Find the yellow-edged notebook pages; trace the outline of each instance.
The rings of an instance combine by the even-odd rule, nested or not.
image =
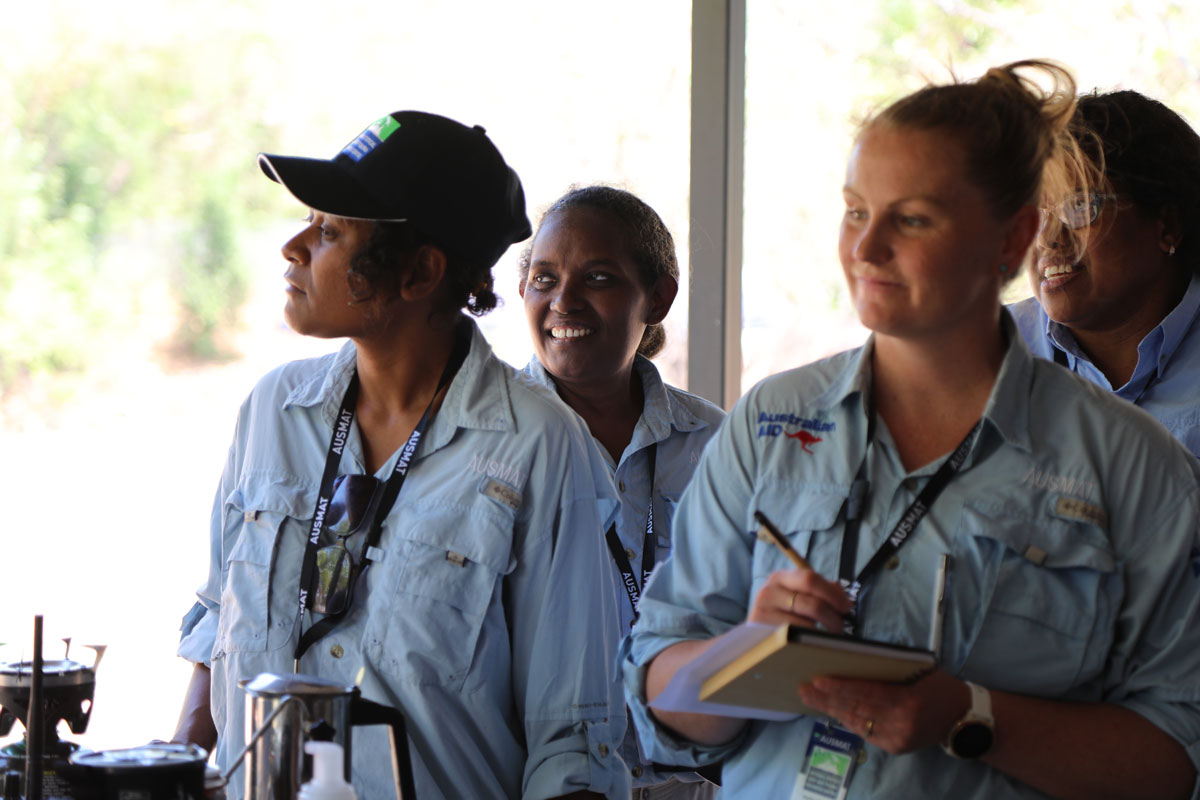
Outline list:
[[[708,702],[806,714],[819,713],[803,704],[797,690],[799,686],[818,676],[860,678],[897,683],[911,682],[932,669],[937,664],[931,651],[854,638],[785,624],[701,683],[699,699]]]

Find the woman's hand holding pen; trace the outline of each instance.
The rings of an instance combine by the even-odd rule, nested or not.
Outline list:
[[[822,627],[827,630],[837,632],[842,631],[842,616],[852,609],[852,603],[839,583],[827,580],[810,568],[797,568],[773,572],[760,589],[748,614],[747,621],[774,624],[786,623],[811,628]]]
[[[787,539],[762,511],[755,511],[754,517],[759,525],[758,539],[771,542],[795,565],[795,569],[778,571],[770,575],[758,593],[747,617],[747,621],[774,624],[788,623],[810,628],[821,626],[830,631],[842,632],[842,616],[853,609],[853,604],[839,583],[828,581],[812,569],[808,562],[795,550]]]

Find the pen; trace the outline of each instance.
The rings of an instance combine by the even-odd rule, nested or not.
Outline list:
[[[801,569],[812,569],[810,564],[796,551],[773,523],[760,511],[754,511],[754,518],[759,523],[758,538],[772,541],[792,562],[795,566]]]
[[[936,658],[940,653],[944,614],[945,588],[948,560],[948,554],[942,554],[939,559],[935,582],[935,586],[933,602],[933,615],[929,645],[928,649],[934,653]]]

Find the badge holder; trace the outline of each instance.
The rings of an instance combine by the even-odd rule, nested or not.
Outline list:
[[[863,745],[863,740],[855,734],[827,720],[818,720],[814,724],[807,746],[803,764],[790,800],[844,800]]]

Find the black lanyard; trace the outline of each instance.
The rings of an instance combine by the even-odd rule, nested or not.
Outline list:
[[[640,587],[634,573],[633,568],[617,534],[615,524],[610,527],[606,534],[606,541],[619,570],[622,575],[622,581],[627,593],[635,622],[638,616],[638,604],[641,592],[655,565],[656,543],[654,532],[654,488],[656,465],[657,442],[649,447],[650,500],[647,517],[642,555],[642,570]]]
[[[302,626],[315,574],[317,553],[322,532],[325,528],[325,515],[334,492],[333,486],[354,416],[359,388],[357,370],[347,388],[334,426],[301,570],[298,595],[299,609],[298,624]],[[356,580],[362,580],[370,563],[365,556],[378,543],[383,524],[405,481],[413,457],[430,419],[434,400],[460,368],[470,349],[471,327],[461,323],[455,335],[455,344],[429,404],[402,449],[394,470],[385,484],[379,506],[364,543],[364,564]],[[301,657],[311,645],[330,632],[345,617],[348,607],[339,613],[324,616],[300,636],[294,654],[297,669]]]
[[[858,534],[869,493],[867,465],[874,439],[875,414],[873,402],[868,400],[868,423],[866,450],[844,506],[845,522],[839,567],[839,580],[856,607],[842,619],[846,635],[856,635],[859,597],[863,586],[886,563],[893,557],[909,538],[943,490],[960,469],[982,425],[982,419],[978,420],[957,447],[929,480],[876,552],[858,574],[854,577],[854,566],[857,559]]]

